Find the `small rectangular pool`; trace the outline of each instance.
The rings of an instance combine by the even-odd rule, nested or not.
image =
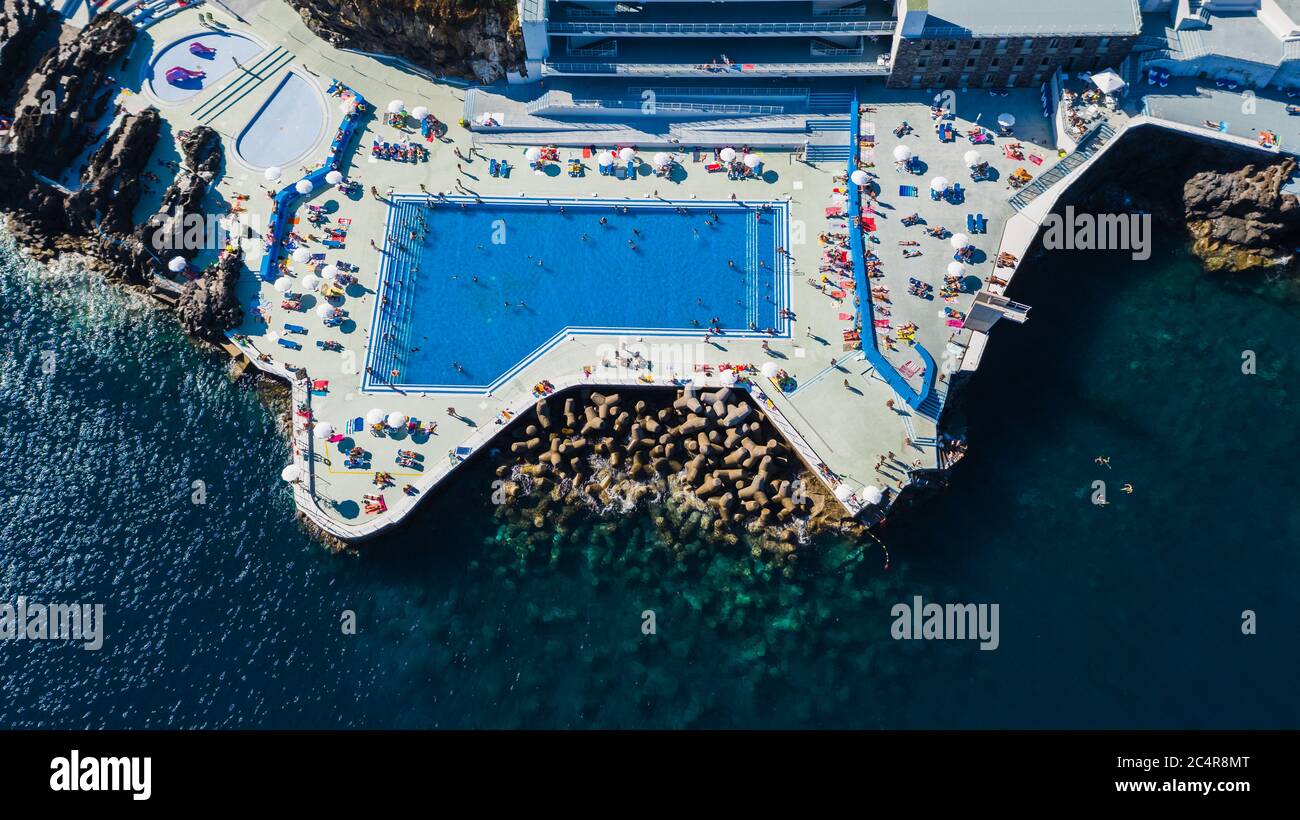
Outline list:
[[[789,246],[786,203],[560,200],[456,197],[430,204],[423,196],[397,196],[390,209],[384,250],[385,258],[367,358],[365,389],[486,389],[502,381],[568,334],[703,334],[716,322],[727,335],[787,334],[788,326],[779,314],[788,297],[787,261],[776,249]]]

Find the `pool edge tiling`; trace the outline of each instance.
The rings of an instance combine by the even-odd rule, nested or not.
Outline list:
[[[388,198],[383,259],[379,272],[379,286],[370,320],[372,332],[360,388],[365,392],[384,393],[405,392],[478,393],[495,390],[567,338],[579,336],[642,337],[670,338],[679,344],[693,337],[698,341],[709,331],[707,324],[673,326],[662,322],[616,325],[556,322],[546,333],[519,344],[518,354],[503,362],[485,366],[492,372],[469,383],[428,383],[414,373],[407,382],[403,376],[384,378],[411,348],[415,312],[449,307],[448,316],[476,315],[467,305],[448,305],[442,299],[426,294],[426,303],[418,300],[418,286],[407,281],[394,294],[394,279],[425,277],[430,272],[412,273],[411,262],[416,260],[401,238],[393,239],[395,223],[426,212],[429,200],[426,195],[398,194]],[[752,327],[724,326],[724,334],[710,334],[720,339],[789,339],[792,320],[788,317],[791,265],[783,249],[790,248],[788,203],[774,200],[641,200],[522,197],[480,197],[443,197],[435,208],[461,207],[516,209],[595,211],[626,208],[644,212],[652,209],[657,215],[682,208],[700,212],[746,209],[756,222],[769,214],[772,219],[770,248],[758,248],[760,243],[746,233],[746,247],[736,247],[736,259],[743,260],[741,270],[753,271],[732,295],[745,295],[747,302],[743,307]],[[388,298],[410,300],[394,307],[408,315],[394,317],[394,310],[383,310]],[[765,306],[760,300],[764,281],[771,294]],[[652,260],[645,260],[650,272],[641,274],[655,277]],[[422,329],[430,324],[427,317],[421,316]],[[610,271],[621,270],[612,261]],[[769,263],[766,274],[757,272]],[[498,336],[490,344],[500,346]],[[747,218],[746,231],[753,229]],[[726,275],[711,284],[717,286]]]

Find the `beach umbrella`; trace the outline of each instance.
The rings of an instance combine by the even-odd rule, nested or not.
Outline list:
[[[308,290],[315,291],[320,287],[321,282],[320,278],[313,274],[309,274],[302,278],[302,286]]]
[[[365,416],[367,425],[374,425],[383,423],[386,414],[380,409],[376,408],[370,410]]]
[[[302,479],[302,472],[298,465],[290,463],[282,471],[281,476],[282,480],[292,483]]]
[[[968,235],[962,233],[957,233],[952,236],[950,241],[953,248],[959,250],[965,248],[970,244]]]
[[[343,174],[337,170],[330,170],[326,176],[326,182],[331,185],[337,185],[343,181]]]
[[[671,157],[668,153],[660,152],[654,155],[654,165],[657,167],[663,167],[669,165],[672,161]]]
[[[635,157],[636,151],[630,147],[624,147],[619,152],[619,158],[624,162],[630,161]]]
[[[281,276],[274,281],[273,286],[280,294],[287,294],[292,288],[292,280],[286,276]]]
[[[773,362],[765,362],[760,369],[763,376],[770,379],[776,377],[779,371],[778,366]]]
[[[322,301],[316,308],[316,313],[320,319],[325,319],[331,318],[334,314],[335,308],[327,302]]]
[[[264,177],[267,181],[274,182],[278,182],[282,177],[282,169],[277,166],[271,166],[264,170]]]
[[[839,483],[834,489],[834,494],[837,499],[842,502],[847,502],[853,494],[851,488],[845,483]]]
[[[750,168],[755,168],[761,164],[761,159],[755,154],[744,154],[743,163]]]
[[[314,185],[311,180],[304,178],[295,183],[295,189],[299,194],[304,195],[310,194],[314,190]]]
[[[178,273],[184,270],[187,266],[187,261],[181,256],[174,256],[168,263],[168,269],[174,273]]]
[[[315,422],[314,429],[314,433],[317,438],[328,438],[333,434],[334,430],[333,425],[325,421]]]
[[[948,189],[950,185],[949,180],[944,177],[940,176],[932,179],[930,185],[931,190],[936,191],[943,191]]]
[[[720,157],[723,162],[731,162],[735,160],[736,156],[736,151],[730,147],[724,147],[720,153]]]
[[[875,485],[867,485],[862,488],[861,494],[864,500],[869,504],[879,504],[883,498],[883,492],[881,488]]]
[[[1091,80],[1104,94],[1112,94],[1125,86],[1126,84],[1119,74],[1112,69],[1106,69],[1105,71],[1092,75]]]
[[[1003,113],[998,116],[997,121],[1000,126],[1008,128],[1014,126],[1016,119],[1011,113]]]
[[[335,265],[330,264],[325,266],[322,271],[323,277],[331,279],[337,278],[339,271]]]
[[[959,276],[963,274],[964,269],[961,263],[955,260],[948,264],[947,269],[947,274],[954,276]]]
[[[861,168],[853,171],[850,177],[853,184],[860,186],[866,185],[870,180],[869,174]]]
[[[305,263],[309,261],[311,257],[311,251],[305,247],[300,246],[292,252],[291,257],[295,263]]]
[[[541,157],[542,153],[539,147],[534,146],[529,148],[525,151],[525,157],[530,162],[537,162]]]
[[[408,417],[404,414],[397,411],[387,414],[386,421],[388,427],[395,429],[405,427],[408,421]]]
[[[963,156],[964,161],[968,167],[976,167],[981,161],[980,154],[974,150],[968,150]]]
[[[730,386],[735,384],[736,380],[736,373],[732,370],[729,369],[721,371],[719,375],[720,383],[724,386]]]
[[[424,106],[415,106],[410,113],[412,117],[417,120],[423,120],[428,116],[429,112],[428,108]]]
[[[608,151],[604,151],[599,154],[598,158],[598,165],[603,166],[607,166],[612,164],[614,160],[614,156],[612,152]]]
[[[398,114],[404,109],[404,103],[400,100],[394,99],[388,105],[387,110],[389,114]]]
[[[893,154],[895,161],[904,162],[910,159],[913,155],[912,149],[905,145],[899,145],[893,150]]]

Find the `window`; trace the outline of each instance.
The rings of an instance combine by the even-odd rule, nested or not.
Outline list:
[[[1013,73],[1008,77],[1007,84],[1009,86],[1013,86],[1017,85],[1019,75]]]
[[[1058,38],[1051,38],[1048,42],[1048,47],[1053,49],[1059,47],[1060,41]]]
[[[966,63],[966,67],[970,68],[975,66],[976,62],[975,58],[972,57],[967,59]]]
[[[951,63],[951,59],[946,58],[942,60],[942,67],[945,68],[950,67]]]
[[[1006,38],[998,39],[997,48],[998,51],[1005,51],[1007,47],[1008,42]]]
[[[932,46],[932,41],[927,40],[922,43],[922,50],[927,52],[931,50]]]
[[[916,62],[916,68],[923,68],[927,67],[928,63],[928,58],[919,58]]]
[[[975,40],[972,45],[971,50],[975,52],[981,51],[982,47],[982,40]]]
[[[1050,61],[1047,57],[1043,57],[1040,62],[1040,65],[1044,67],[1048,65]]]
[[[1015,63],[1015,67],[1018,68],[1022,67],[1024,65],[1025,61],[1023,57],[1018,57]]]
[[[1084,46],[1084,39],[1075,39],[1073,48],[1078,49],[1082,49]]]
[[[954,51],[956,48],[956,41],[951,41],[947,43],[946,48],[949,51]]]
[[[1033,44],[1032,39],[1024,39],[1022,43],[1021,51],[1028,51],[1032,50]]]
[[[984,83],[985,86],[992,86],[996,81],[996,73],[988,73],[985,78]]]
[[[1110,37],[1104,37],[1099,40],[1098,45],[1098,51],[1105,51],[1108,47],[1110,41]]]
[[[995,57],[989,61],[990,67],[998,67],[1000,62],[999,58]]]
[[[935,84],[939,87],[946,87],[947,83],[947,75],[942,73],[937,76],[935,80]]]

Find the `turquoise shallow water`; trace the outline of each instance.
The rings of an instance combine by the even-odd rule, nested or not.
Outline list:
[[[786,573],[748,557],[699,548],[679,562],[659,547],[651,519],[643,514],[600,523],[575,519],[560,533],[531,544],[492,517],[486,468],[432,499],[410,527],[357,557],[333,557],[297,531],[279,475],[287,450],[254,390],[229,384],[220,361],[193,350],[164,314],[75,271],[51,272],[16,261],[6,239],[0,252],[0,579],[0,600],[104,602],[108,634],[102,652],[38,642],[0,643],[0,726],[86,726],[867,726],[1296,726],[1299,508],[1294,504],[1299,316],[1294,296],[1279,284],[1230,287],[1204,274],[1165,240],[1151,265],[1082,254],[1043,257],[1021,271],[1015,297],[1035,306],[1030,324],[999,330],[971,394],[971,453],[946,492],[893,518],[884,536],[892,557],[828,539]],[[890,641],[890,605],[918,594],[932,601],[1000,604],[1001,647],[984,653],[970,643]],[[1088,504],[1091,480],[1111,481],[1110,508]],[[1259,635],[1240,635],[1240,613],[1258,612]],[[1257,351],[1259,375],[1239,373],[1244,348]],[[342,611],[356,611],[358,635],[340,633]],[[657,635],[641,634],[641,612],[657,614]],[[206,482],[207,504],[192,504],[193,481]],[[1111,471],[1092,464],[1099,453],[1111,456]]]

